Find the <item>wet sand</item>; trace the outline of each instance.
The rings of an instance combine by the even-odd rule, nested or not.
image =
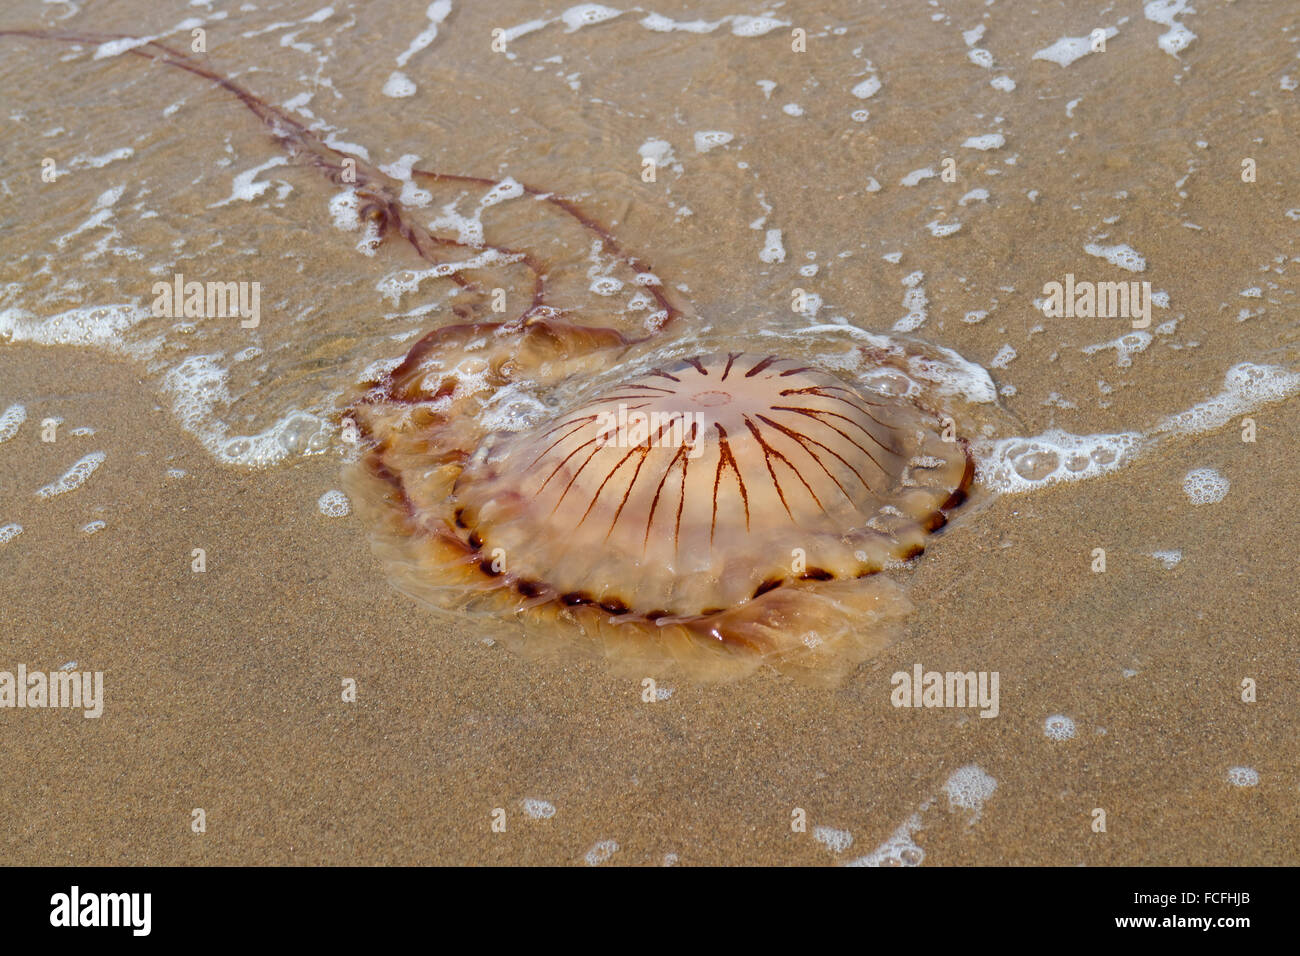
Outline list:
[[[1257,408],[1258,441],[1242,443],[1238,419],[1204,436],[1171,440],[1111,475],[998,497],[986,489],[899,579],[916,607],[902,639],[830,691],[765,674],[720,687],[667,676],[670,698],[643,704],[640,683],[590,662],[529,662],[485,641],[472,621],[451,626],[390,588],[356,517],[324,518],[316,498],[340,484],[336,451],[252,471],[223,466],[179,423],[147,362],[99,350],[11,342],[0,346],[0,408],[22,401],[29,419],[0,449],[1,522],[20,521],[23,533],[0,548],[0,669],[56,669],[68,661],[105,674],[105,714],[0,709],[0,850],[10,863],[327,863],[579,864],[604,840],[618,843],[609,864],[834,864],[869,855],[920,809],[923,864],[1295,864],[1300,842],[1295,509],[1300,401]],[[951,4],[952,25],[931,25],[919,4],[855,15],[849,3],[817,6],[813,23],[843,23],[865,37],[885,87],[868,101],[818,87],[861,68],[848,39],[781,70],[753,37],[654,33],[618,20],[566,34],[556,26],[516,42],[529,66],[558,50],[584,77],[583,95],[518,63],[491,68],[458,37],[536,16],[457,9],[408,73],[438,99],[389,100],[378,92],[392,61],[423,23],[364,22],[326,70],[347,96],[319,95],[313,107],[385,157],[420,151],[431,167],[571,188],[678,283],[696,314],[733,315],[731,329],[782,308],[803,250],[819,250],[817,290],[838,313],[881,331],[903,314],[901,276],[923,268],[929,318],[915,333],[987,365],[1007,341],[1020,353],[994,380],[1017,387],[1002,403],[1032,436],[1055,424],[1079,434],[1147,428],[1219,391],[1226,368],[1244,360],[1296,367],[1296,230],[1296,99],[1276,79],[1300,69],[1284,2],[1198,11],[1184,80],[1136,6],[1102,68],[1089,57],[1063,68],[1030,59],[1035,50],[1115,18],[1049,2],[1033,17],[993,12],[986,43],[1011,70],[969,64],[960,31],[981,22],[982,4]],[[379,353],[374,283],[393,264],[358,256],[354,237],[328,226],[328,187],[303,170],[272,170],[296,185],[284,204],[246,203],[212,211],[235,175],[276,154],[256,121],[193,79],[119,59],[57,63],[58,52],[6,41],[5,85],[39,70],[54,90],[20,96],[32,130],[61,122],[102,154],[118,126],[148,133],[130,169],[149,176],[159,219],[119,221],[124,241],[154,255],[190,222],[194,271],[245,273],[237,248],[255,248],[284,300],[311,300],[314,320],[285,328],[268,309],[265,344],[301,350],[261,391],[234,376],[236,434],[344,383]],[[1096,278],[1145,279],[1170,292],[1179,331],[1117,368],[1114,353],[1082,354],[1123,331],[1111,320],[1047,320],[1030,305],[1045,280],[1092,270]],[[927,670],[998,671],[1001,713],[892,707],[890,675],[920,662]],[[76,227],[109,180],[73,178],[41,202],[51,227],[18,220],[31,204],[4,198],[5,247],[16,254]],[[274,35],[212,45],[222,64],[262,65],[243,79],[282,103],[298,90]],[[70,252],[59,267],[88,281],[84,304],[128,299],[153,277],[126,257],[86,265]],[[638,145],[666,134],[687,166],[670,197],[693,213],[675,220],[662,193],[639,181]],[[946,154],[1006,170],[921,199],[898,178]],[[1141,277],[1104,270],[1080,249],[1115,214],[1112,239],[1140,248],[1150,265]],[[31,494],[92,449],[108,457],[82,489],[44,501]],[[1231,481],[1221,503],[1197,506],[1181,490],[1185,474],[1213,466]],[[972,764],[997,783],[969,808],[951,805],[944,781]],[[760,262],[760,189],[791,254],[780,268]],[[743,152],[694,154],[691,130],[734,129]],[[124,6],[76,18],[87,29],[147,32]],[[991,131],[1001,110],[1009,145],[972,160],[961,139]],[[1263,315],[1237,323],[1238,291],[1273,280]],[[246,28],[309,16],[316,7],[293,3],[251,15]],[[1213,145],[1181,204],[1175,186],[1202,136]],[[659,71],[641,92],[619,72],[653,54]],[[182,98],[196,111],[181,128],[160,122],[159,108]],[[12,164],[29,164],[47,145],[5,137]],[[935,214],[963,219],[963,232],[942,240],[923,231]],[[852,833],[853,845],[835,853],[812,835],[819,825]],[[1044,722],[1058,713],[1073,719],[1074,738],[1050,740]],[[1259,160],[1259,183],[1234,182],[1244,148]],[[237,331],[196,331],[203,346],[234,349]],[[739,12],[708,4],[660,10],[681,18]],[[994,194],[977,212],[954,203],[975,184]],[[230,140],[233,166],[195,168],[193,156],[221,156]],[[797,99],[815,115],[801,127],[778,106]],[[40,23],[32,3],[5,15],[4,25]],[[39,423],[63,417],[57,442],[41,443]],[[555,815],[532,820],[523,800],[547,800]],[[515,224],[516,236],[547,246],[542,227]],[[1000,306],[978,325],[960,318],[1000,297]],[[783,85],[768,103],[754,83],[769,74]],[[117,111],[93,111],[119,84],[126,84]],[[1234,766],[1257,771],[1257,786],[1229,783]],[[987,89],[1002,71],[1017,77],[1014,93]],[[149,32],[196,13],[154,14]],[[1169,570],[1150,553],[1169,548],[1184,556]],[[1257,702],[1241,702],[1243,677],[1258,682]],[[191,549],[206,549],[207,571],[191,572]],[[191,832],[192,809],[206,810],[206,833]],[[340,699],[344,678],[357,680],[356,703]],[[792,832],[793,809],[806,810],[808,832]],[[411,120],[449,134],[433,145]],[[108,527],[89,537],[77,529],[101,516]],[[1105,573],[1090,569],[1096,547],[1108,553]],[[1092,832],[1094,809],[1106,810],[1106,833]],[[1043,406],[1055,391],[1079,407]],[[11,255],[4,282],[25,279]],[[95,297],[117,274],[124,288]]]

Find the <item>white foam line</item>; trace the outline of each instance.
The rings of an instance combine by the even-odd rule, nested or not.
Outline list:
[[[438,36],[438,26],[444,22],[453,10],[451,0],[434,0],[425,11],[429,24],[422,32],[413,39],[406,50],[396,58],[396,65],[403,68],[412,56],[429,46]]]
[[[1032,59],[1054,62],[1063,67],[1068,66],[1079,59],[1094,52],[1092,44],[1092,37],[1089,35],[1080,37],[1065,36],[1060,38],[1053,44],[1034,53]],[[1107,40],[1118,35],[1118,28],[1108,27],[1102,30]]]
[[[937,799],[933,795],[920,803],[917,810],[902,822],[885,841],[870,853],[847,862],[845,866],[874,867],[913,867],[921,865],[926,855],[924,849],[915,842],[914,835],[923,828],[923,816],[934,809]],[[976,764],[969,764],[954,770],[940,790],[948,796],[948,812],[967,811],[969,825],[977,823],[984,807],[997,788],[997,780]]]
[[[1127,244],[1119,244],[1106,246],[1093,242],[1084,245],[1084,250],[1087,254],[1104,259],[1112,264],[1131,272],[1141,272],[1146,270],[1146,258]]]
[[[57,480],[39,489],[36,493],[38,497],[48,499],[80,488],[100,466],[106,458],[106,454],[101,451],[89,453],[80,459],[66,472]]]
[[[620,848],[618,843],[613,840],[603,840],[596,843],[584,856],[585,862],[590,866],[598,866],[610,859]]]
[[[15,403],[7,408],[0,416],[0,443],[10,440],[18,433],[20,427],[27,420],[27,412],[25,406],[19,403]]]
[[[1157,41],[1158,45],[1162,50],[1175,58],[1197,38],[1195,34],[1183,24],[1175,20],[1178,16],[1196,12],[1188,7],[1187,0],[1152,0],[1144,5],[1144,15],[1147,20],[1169,27],[1168,31],[1160,36]]]
[[[434,0],[424,12],[429,24],[411,41],[406,50],[399,54],[395,61],[398,68],[405,67],[412,57],[432,44],[439,34],[439,26],[444,23],[452,11],[452,0]],[[399,69],[390,74],[383,88],[383,94],[393,98],[400,98],[412,96],[417,90],[416,84]]]
[[[849,831],[828,826],[820,825],[813,829],[813,838],[827,848],[830,852],[838,854],[844,852],[852,846],[854,839]]]
[[[318,10],[299,21],[282,21],[273,23],[261,28],[246,32],[240,35],[245,38],[250,38],[305,23],[317,23],[322,22],[334,14],[334,9],[331,5]]]
[[[0,311],[0,340],[46,345],[91,346],[138,357],[149,357],[161,344],[156,341],[128,345],[124,340],[124,334],[150,316],[149,310],[134,304],[117,304],[76,308],[41,320],[22,309],[12,308]]]
[[[262,432],[248,435],[231,435],[228,425],[216,417],[216,408],[228,408],[233,402],[227,386],[228,371],[219,365],[220,353],[190,356],[165,374],[161,390],[172,398],[172,412],[184,429],[197,437],[213,457],[221,463],[248,468],[260,468],[275,464],[291,456],[315,454],[325,450],[333,427],[317,415],[295,408],[288,410],[279,420]]]
[[[92,56],[96,60],[116,56],[178,32],[188,33],[205,25],[205,20],[196,18],[188,18],[181,21],[169,30],[151,36],[127,37],[105,42],[98,46]],[[228,15],[223,10],[208,15],[211,20],[225,19]]]
[[[1201,434],[1220,428],[1236,417],[1250,412],[1264,405],[1284,400],[1300,393],[1300,374],[1279,366],[1263,366],[1250,363],[1241,363],[1229,369],[1225,376],[1223,389],[1216,395],[1184,411],[1165,418],[1152,432],[1156,435],[1174,434],[1189,435]]]
[[[261,196],[270,186],[271,182],[255,182],[257,176],[269,169],[288,164],[288,159],[283,156],[275,156],[258,166],[240,173],[234,177],[231,194],[227,199],[211,204],[208,208],[218,208],[229,204],[238,200],[251,201]]]
[[[741,14],[726,15],[712,21],[697,19],[677,19],[636,7],[623,10],[595,3],[587,3],[568,8],[558,16],[544,19],[534,19],[503,30],[500,36],[507,44],[521,37],[541,30],[558,23],[563,23],[568,34],[585,27],[607,22],[628,13],[644,13],[637,25],[653,32],[686,32],[698,34],[712,33],[725,25],[730,25],[730,32],[736,37],[760,37],[777,29],[790,26],[790,22],[766,16],[753,16]]]
[[[99,156],[88,156],[80,155],[72,159],[69,163],[69,168],[74,170],[92,168],[101,168],[113,162],[129,158],[134,155],[134,150],[130,147],[122,147],[110,151]]]
[[[1056,483],[1078,481],[1114,472],[1127,465],[1169,436],[1193,436],[1208,433],[1263,406],[1300,395],[1300,374],[1283,367],[1241,363],[1228,369],[1220,393],[1182,412],[1167,417],[1147,433],[1126,432],[1080,436],[1054,429],[1032,437],[1017,437],[973,442],[971,448],[977,460],[977,479],[996,493],[1013,494],[1036,490]]]
[[[526,798],[521,802],[525,812],[532,820],[540,820],[553,818],[556,814],[556,808],[551,802],[537,798]]]

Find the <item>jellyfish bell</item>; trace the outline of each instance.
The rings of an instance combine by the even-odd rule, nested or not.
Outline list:
[[[539,376],[552,384],[580,372],[549,339],[545,364],[517,349],[509,362],[494,362],[488,342],[475,360],[459,348],[430,350],[423,361],[407,362],[352,410],[369,448],[348,477],[353,496],[370,525],[375,548],[397,587],[435,608],[473,615],[511,646],[532,656],[590,653],[634,668],[675,662],[700,679],[730,679],[764,664],[817,680],[835,680],[890,642],[910,605],[896,584],[880,572],[920,554],[929,535],[963,499],[974,472],[964,441],[945,440],[940,419],[906,399],[888,395],[796,360],[730,351],[679,359],[581,398],[560,413],[519,431],[491,431],[478,424],[490,399],[515,376]]]

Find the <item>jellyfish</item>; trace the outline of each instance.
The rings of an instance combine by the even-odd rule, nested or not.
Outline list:
[[[920,555],[929,536],[966,497],[974,466],[965,442],[945,438],[939,418],[915,404],[797,361],[759,353],[727,352],[680,358],[578,399],[529,428],[492,431],[482,424],[495,396],[518,380],[543,389],[586,374],[627,348],[594,336],[525,330],[520,340],[471,326],[436,334],[350,409],[365,448],[349,477],[350,491],[371,528],[374,548],[398,588],[435,608],[474,615],[526,654],[552,655],[581,649],[628,669],[672,662],[705,679],[726,679],[764,665],[824,681],[844,674],[891,641],[908,604],[896,585],[880,573]]]

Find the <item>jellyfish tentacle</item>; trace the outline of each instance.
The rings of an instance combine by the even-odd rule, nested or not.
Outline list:
[[[324,173],[336,185],[351,185],[361,198],[360,206],[378,221],[382,231],[395,230],[424,260],[443,265],[435,250],[451,248],[475,248],[458,240],[435,236],[399,201],[403,184],[365,159],[328,145],[322,138],[282,108],[269,103],[239,83],[184,52],[156,40],[125,34],[92,32],[86,33],[30,29],[0,29],[0,37],[17,37],[88,45],[124,41],[134,43],[125,52],[199,76],[232,94],[270,129],[280,145],[295,159],[303,159]],[[609,252],[645,278],[644,286],[664,314],[656,329],[636,341],[644,341],[683,314],[668,297],[649,265],[627,252],[609,230],[570,201],[527,184],[520,184],[524,192],[549,204],[571,218],[600,239]],[[494,251],[504,259],[522,262],[532,275],[533,297],[516,321],[533,319],[545,311],[545,268],[530,253],[485,243],[481,248]],[[412,175],[431,182],[458,182],[496,188],[502,182],[486,178],[412,169]],[[446,277],[464,289],[475,289],[474,284],[454,270]]]
[[[652,267],[638,257],[626,251],[613,234],[599,222],[585,213],[573,202],[527,184],[519,183],[523,193],[544,202],[557,209],[601,240],[606,251],[647,280],[643,286],[666,316],[659,327],[659,331],[683,314],[664,292]],[[458,182],[492,188],[502,185],[500,181],[479,177],[449,174],[412,167],[411,175],[431,183]]]

